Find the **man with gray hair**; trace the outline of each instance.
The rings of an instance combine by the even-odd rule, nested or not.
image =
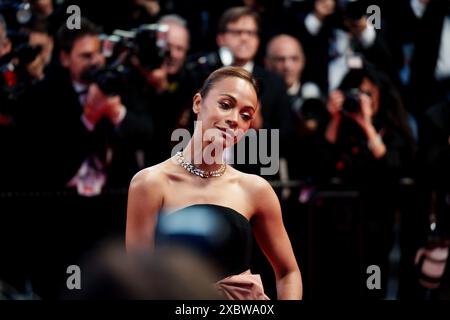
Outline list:
[[[172,14],[161,17],[157,24],[163,24],[169,27],[167,34],[167,54],[161,67],[148,72],[146,77],[149,84],[159,93],[171,90],[171,83],[170,78],[175,76],[180,73],[184,65],[189,47],[190,36],[186,21],[178,15]]]
[[[167,51],[163,62],[158,68],[149,70],[139,66],[139,74],[135,80],[136,86],[148,102],[148,109],[151,117],[159,120],[155,125],[155,134],[153,145],[148,156],[152,163],[158,163],[170,156],[172,146],[171,139],[171,135],[174,129],[185,124],[180,124],[186,116],[187,107],[191,101],[192,96],[189,93],[190,83],[187,79],[185,67],[186,56],[189,49],[190,35],[186,21],[178,15],[170,14],[160,18],[157,23],[169,26],[166,37],[167,43]]]

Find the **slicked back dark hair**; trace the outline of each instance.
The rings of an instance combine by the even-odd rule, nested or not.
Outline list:
[[[59,50],[68,53],[72,51],[74,45],[77,40],[86,36],[97,36],[101,33],[101,29],[93,23],[85,18],[81,18],[80,29],[68,29],[65,23],[61,26],[57,33],[57,45]]]

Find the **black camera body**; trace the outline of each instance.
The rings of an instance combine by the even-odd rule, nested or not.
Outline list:
[[[191,82],[190,84],[194,90],[194,91],[200,88],[207,77],[214,71],[223,66],[219,54],[216,52],[210,52],[208,53],[202,53],[194,55],[189,57],[185,65],[186,70],[190,77]]]
[[[19,36],[15,35],[11,40],[13,43],[13,50],[7,54],[0,58],[0,95],[7,100],[16,100],[18,97],[27,86],[31,80],[26,70],[26,66],[35,60],[42,50],[41,46],[30,46],[28,43],[28,37],[23,35]]]
[[[159,24],[152,24],[148,25],[143,25],[137,28],[134,42],[135,46],[135,53],[140,62],[141,66],[148,70],[153,70],[159,68],[162,64],[164,60],[169,53],[167,46],[167,33],[170,26]]]
[[[100,38],[102,42],[102,53],[107,59],[107,65],[103,67],[93,67],[85,71],[80,78],[87,83],[96,83],[102,91],[104,93],[109,96],[120,95],[123,93],[126,83],[126,79],[130,69],[133,65],[129,62],[131,57],[136,57],[141,67],[147,70],[153,70],[160,67],[168,53],[166,37],[168,29],[168,25],[156,24],[150,24],[146,25],[142,25],[138,28],[130,31],[120,30],[115,30],[112,35],[101,35]]]
[[[81,74],[81,79],[85,82],[90,84],[93,83],[97,84],[100,89],[105,95],[109,96],[113,96],[120,95],[124,93],[124,87],[126,84],[126,76],[127,72],[123,66],[113,67],[99,67],[95,66],[88,69]]]
[[[342,107],[342,112],[345,114],[355,114],[360,112],[361,110],[361,106],[360,95],[361,91],[356,88],[354,88],[343,92],[344,96],[344,101]]]

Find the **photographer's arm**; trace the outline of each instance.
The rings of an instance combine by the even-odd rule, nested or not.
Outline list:
[[[338,133],[339,126],[341,122],[341,114],[342,106],[344,101],[344,97],[341,91],[336,90],[330,93],[328,101],[327,106],[328,111],[331,116],[331,118],[326,129],[325,133],[325,137],[328,142],[332,144],[336,144]]]
[[[367,138],[368,147],[375,159],[381,159],[386,154],[387,150],[386,146],[383,141],[380,134],[376,130],[372,123],[373,113],[372,106],[372,101],[370,97],[364,94],[360,95],[361,103],[361,112],[356,113],[351,115],[352,119],[357,122],[364,132]]]
[[[103,94],[100,89],[96,84],[91,84],[88,89],[85,106],[84,104],[83,108],[83,112],[81,120],[85,126],[88,131],[93,131],[95,127],[104,115],[108,97]]]
[[[127,113],[127,109],[126,108],[122,103],[119,96],[117,96],[118,99],[112,103],[110,107],[107,109],[105,113],[110,122],[116,126],[118,126],[123,122],[125,118]]]
[[[340,116],[336,117],[331,118],[331,119],[328,125],[325,133],[325,137],[328,142],[332,144],[336,144],[338,134],[338,130],[341,120]]]
[[[368,142],[368,147],[371,152],[376,159],[380,159],[381,158],[386,154],[387,150],[386,146],[383,141],[381,136],[376,130],[372,124],[371,122],[369,125],[368,123],[366,127],[364,130],[366,134]]]
[[[106,119],[117,128],[118,138],[126,140],[128,145],[133,146],[138,149],[142,149],[147,148],[150,144],[153,131],[153,124],[151,119],[146,112],[146,103],[138,98],[135,92],[130,93],[129,88],[125,88],[128,95],[124,98],[118,95],[112,96],[105,95],[96,84],[90,84],[88,94],[81,121],[88,131],[93,131],[98,122],[104,118]]]

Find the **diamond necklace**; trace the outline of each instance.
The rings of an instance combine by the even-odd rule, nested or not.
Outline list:
[[[187,171],[192,174],[199,176],[203,178],[218,177],[223,175],[225,171],[227,165],[223,164],[222,164],[220,168],[218,170],[210,171],[206,171],[201,169],[197,167],[193,164],[185,159],[182,152],[180,151],[176,153],[176,158],[179,164]]]

